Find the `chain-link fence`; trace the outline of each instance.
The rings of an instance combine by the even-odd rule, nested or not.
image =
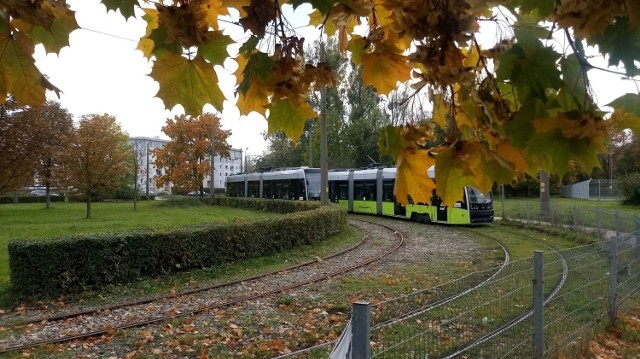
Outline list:
[[[616,199],[620,197],[620,193],[617,186],[616,180],[602,179],[591,179],[586,181],[564,186],[562,187],[561,192],[562,196],[567,198],[590,199]]]
[[[548,211],[541,211],[539,204],[535,207],[525,204],[513,207],[505,217],[596,232],[606,239],[597,243],[559,251],[538,252],[530,258],[511,262],[499,268],[471,274],[456,281],[373,305],[358,302],[360,318],[352,318],[352,358],[445,358],[462,357],[485,358],[533,358],[573,356],[584,346],[584,342],[600,324],[609,323],[640,288],[640,221],[633,216],[596,208],[547,205]]]

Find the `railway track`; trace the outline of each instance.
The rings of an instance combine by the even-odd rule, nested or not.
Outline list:
[[[443,357],[445,359],[452,359],[462,355],[466,352],[478,346],[512,328],[533,315],[533,309],[529,309],[501,326],[486,334],[459,348],[453,352]],[[558,257],[562,265],[562,272],[555,286],[549,294],[545,296],[543,304],[545,305],[555,297],[565,284],[569,270],[566,260],[556,249],[536,239],[531,236],[520,233],[523,236],[542,245],[558,255]]]
[[[503,262],[496,268],[486,271],[486,278],[483,280],[447,297],[434,302],[431,302],[419,307],[410,309],[384,321],[374,324],[371,329],[374,330],[379,329],[424,313],[431,310],[451,303],[477,289],[485,285],[501,273],[510,262],[510,254],[506,247],[495,238],[488,235],[476,232],[476,234],[496,243],[503,253]],[[336,344],[337,340],[333,340],[325,343],[307,348],[281,356],[275,358],[280,359],[292,357],[314,350],[325,348]],[[395,298],[394,297],[393,299],[372,304],[372,309],[376,309],[400,298]],[[404,297],[419,294],[424,291],[431,290],[431,288],[425,290],[412,293]]]
[[[376,262],[398,250],[404,244],[404,237],[397,231],[385,225],[386,230],[393,232],[394,242],[384,246],[365,250],[368,237],[365,230],[362,241],[352,247],[318,260],[314,260],[266,273],[236,280],[159,296],[106,306],[46,316],[40,316],[26,319],[17,324],[13,324],[13,328],[28,327],[18,338],[3,338],[0,342],[0,353],[36,347],[48,344],[54,344],[106,335],[115,331],[141,327],[167,321],[175,318],[192,316],[215,309],[229,307],[260,298],[272,296],[336,277]],[[144,307],[145,318],[125,315],[130,309]],[[350,225],[358,227],[355,223],[377,224],[367,221],[352,219]],[[323,264],[332,261],[337,264],[332,268],[325,271]],[[84,325],[88,322],[92,322],[90,326]],[[48,334],[43,336],[44,328]],[[218,294],[224,290],[225,295]]]
[[[471,286],[445,298],[405,312],[372,326],[371,330],[376,330],[420,315],[440,307],[447,305],[455,306],[455,301],[476,290],[481,288],[501,274],[508,265],[510,261],[509,253],[507,248],[495,238],[487,234],[473,231],[477,235],[496,242],[503,251],[504,255],[503,263],[497,268],[490,271],[491,273],[483,280]],[[459,357],[476,347],[508,330],[533,315],[533,310],[530,309],[517,316],[501,326],[477,338],[446,355],[442,358],[450,359]],[[531,236],[520,233],[524,237],[536,242],[557,254],[562,267],[562,272],[557,282],[554,287],[544,300],[545,304],[553,299],[563,287],[566,281],[568,274],[568,266],[565,258],[554,248],[536,239]],[[277,357],[278,359],[292,357],[314,350],[322,349],[335,344],[337,340],[329,342]],[[372,308],[386,304],[384,302],[372,304]]]

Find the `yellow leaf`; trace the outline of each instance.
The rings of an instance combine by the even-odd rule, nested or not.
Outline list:
[[[220,16],[229,15],[228,8],[225,6],[223,6],[223,2],[219,0],[200,0],[195,3],[199,10],[205,12],[204,20],[215,30],[219,29],[218,28],[218,17]]]
[[[445,205],[452,207],[458,199],[460,200],[465,186],[475,186],[475,180],[474,175],[468,167],[467,159],[462,159],[455,147],[450,147],[440,152],[436,155],[435,168],[436,181],[438,188],[438,193],[441,197]]]
[[[459,142],[439,153],[436,157],[436,181],[438,185],[438,192],[447,206],[452,206],[456,201],[461,199],[463,187],[468,186],[476,187],[484,193],[490,191],[494,183],[509,183],[515,175],[514,165],[487,149],[483,143],[475,141]],[[515,154],[508,154],[514,159]]]
[[[524,172],[527,168],[527,162],[524,156],[520,150],[514,147],[508,142],[504,141],[497,146],[496,153],[499,156],[512,164],[516,171],[520,172]]]
[[[416,147],[407,147],[402,150],[396,162],[397,174],[394,189],[394,194],[398,203],[405,205],[408,203],[408,196],[411,196],[414,203],[429,203],[432,191],[435,187],[433,180],[428,176],[427,171],[434,163],[434,159],[429,156],[426,150],[417,149]]]
[[[477,48],[473,42],[470,46],[470,49],[464,53],[465,57],[463,61],[463,66],[468,67],[476,67],[481,65],[479,61],[480,58],[478,53]]]
[[[432,118],[441,128],[445,129],[447,126],[447,117],[449,113],[449,105],[444,102],[444,98],[442,94],[433,94],[433,111]]]
[[[34,45],[30,39],[21,32],[9,33],[7,24],[0,21],[0,34],[0,80],[0,93],[4,102],[7,93],[11,93],[17,101],[19,105],[30,105],[35,106],[45,102],[45,88],[55,89],[40,72],[36,67],[32,55],[34,51]]]
[[[162,99],[166,107],[170,109],[179,103],[183,106],[187,114],[201,114],[205,104],[210,103],[221,112],[225,97],[217,85],[218,79],[212,65],[206,62],[200,55],[191,60],[171,52],[163,51],[154,64],[150,76],[159,82],[160,87],[157,96]]]
[[[269,103],[269,97],[271,94],[268,87],[257,81],[251,82],[246,94],[238,92],[238,99],[236,105],[239,110],[241,115],[247,115],[251,112],[254,111],[264,116],[266,114],[266,110]]]
[[[309,21],[309,25],[317,27],[324,25],[324,32],[329,36],[334,35],[337,29],[329,21],[325,22],[327,18],[327,14],[322,14],[320,10],[314,9],[309,15],[310,19]]]
[[[627,112],[623,109],[615,109],[615,110],[611,117],[611,120],[616,129],[621,130],[627,129],[631,129],[633,133],[637,136],[640,134],[640,119],[637,115],[632,112]]]
[[[286,134],[288,138],[296,143],[303,131],[306,120],[317,117],[316,114],[308,103],[304,102],[300,104],[293,103],[291,99],[280,99],[268,106],[269,111],[269,115],[267,119],[268,123],[268,128],[267,135],[270,135],[278,131],[282,131]]]
[[[362,75],[363,80],[366,85],[373,85],[379,94],[386,94],[395,89],[398,82],[403,82],[409,80],[411,68],[407,64],[407,57],[388,51],[380,53],[362,54],[362,61],[363,68]]]
[[[358,35],[353,35],[350,40],[347,48],[351,53],[352,57],[352,62],[356,65],[361,65],[362,61],[362,57],[364,53],[365,49],[365,39]]]
[[[159,17],[159,13],[156,9],[150,8],[144,9],[145,14],[143,17],[147,23],[145,36],[141,37],[136,48],[140,50],[147,59],[151,59],[153,50],[155,45],[154,41],[149,38],[152,32],[159,27],[158,19]]]

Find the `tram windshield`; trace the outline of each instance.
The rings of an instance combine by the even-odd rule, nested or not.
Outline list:
[[[320,172],[310,171],[306,171],[306,175],[308,194],[310,200],[319,200],[321,195]]]
[[[492,197],[491,192],[484,194],[478,189],[476,188],[468,188],[469,200],[471,204],[487,204],[492,203]]]

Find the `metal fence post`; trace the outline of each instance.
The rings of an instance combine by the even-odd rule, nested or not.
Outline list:
[[[617,315],[616,311],[617,289],[617,237],[615,237],[610,239],[609,244],[609,276],[610,274],[609,283],[609,302],[608,311],[610,322],[614,323]]]
[[[636,260],[640,259],[640,219],[636,218],[635,220],[634,218],[635,226],[635,231],[634,235],[635,241],[635,256]]]
[[[618,209],[617,209],[615,213],[616,227],[616,235],[619,235],[620,231],[620,213]]]
[[[599,207],[596,207],[595,209],[596,227],[597,233],[600,234],[600,222]]]
[[[529,209],[529,201],[527,201],[529,200],[525,201],[525,205],[526,215],[527,222],[531,221],[530,220]]]
[[[355,302],[352,307],[353,311],[352,344],[352,359],[367,359],[371,358],[370,337],[370,303],[366,302]]]
[[[577,229],[578,227],[578,212],[577,207],[574,203],[572,214],[573,220],[573,229]]]
[[[533,290],[533,336],[534,352],[533,359],[542,359],[544,356],[544,291],[543,260],[543,251],[534,251],[534,267]]]

